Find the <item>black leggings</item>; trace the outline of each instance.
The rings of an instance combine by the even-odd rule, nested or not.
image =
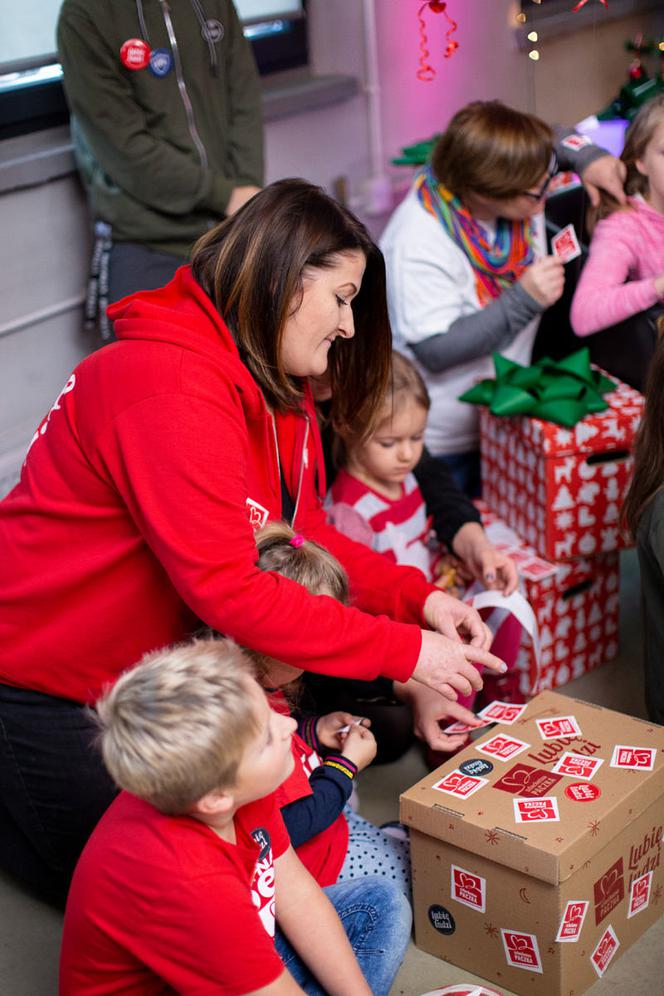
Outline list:
[[[36,692],[0,685],[0,865],[49,902],[63,906],[76,862],[95,825],[117,793],[94,743],[97,730],[93,720],[84,707],[77,703]]]

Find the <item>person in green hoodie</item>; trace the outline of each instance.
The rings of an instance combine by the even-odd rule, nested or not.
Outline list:
[[[225,216],[231,215],[261,188],[264,179],[261,89],[254,58],[231,0],[67,0],[63,1],[57,29],[57,42],[67,99],[72,113],[72,133],[77,161],[88,192],[96,235],[87,318],[105,314],[105,306],[135,291],[161,287],[186,260],[192,243]],[[110,326],[101,323],[102,338],[111,338]]]

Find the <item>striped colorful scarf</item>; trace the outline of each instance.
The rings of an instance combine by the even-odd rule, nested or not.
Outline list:
[[[424,208],[438,219],[453,241],[463,250],[473,269],[479,302],[482,308],[501,295],[503,290],[516,282],[524,270],[534,259],[532,243],[533,233],[530,220],[514,221],[498,218],[496,222],[496,235],[494,243],[490,244],[483,229],[462,204],[460,200],[435,178],[431,168],[428,164],[417,173],[414,182],[418,197]]]

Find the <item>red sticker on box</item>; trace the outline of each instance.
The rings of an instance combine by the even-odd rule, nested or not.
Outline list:
[[[595,970],[600,978],[603,976],[620,944],[612,926],[609,925],[591,956],[591,961]]]
[[[589,901],[579,900],[573,900],[568,902],[559,927],[558,933],[555,940],[558,942],[577,942],[580,936],[589,905]]]
[[[501,928],[501,932],[507,964],[513,967],[536,972],[542,974],[542,967],[536,935],[518,932]]]
[[[611,767],[623,769],[649,771],[653,769],[656,752],[656,750],[651,748],[622,745],[616,745],[613,754],[610,764]]]
[[[561,737],[576,737],[581,736],[581,730],[574,716],[562,716],[549,719],[536,720],[536,724],[543,740],[554,739]]]
[[[489,721],[503,724],[504,725],[511,725],[516,722],[527,708],[527,704],[515,704],[498,701],[494,701],[484,708],[478,714],[479,718]]]
[[[593,801],[600,797],[601,791],[598,786],[584,782],[580,782],[566,786],[565,791],[565,795],[573,801],[582,802]]]
[[[479,912],[485,912],[486,906],[486,879],[452,864],[451,869],[451,899]]]
[[[651,883],[653,876],[653,871],[649,871],[632,882],[627,917],[630,918],[648,907],[650,900]]]
[[[557,782],[561,781],[561,776],[529,765],[518,763],[513,767],[501,778],[493,784],[493,788],[512,793],[530,797],[544,796],[549,794]]]
[[[474,744],[477,751],[503,761],[509,760],[530,747],[530,744],[524,742],[518,739],[503,735],[496,735],[483,744]]]
[[[543,798],[518,798],[513,800],[515,820],[520,823],[543,822],[555,822],[559,821],[559,816],[557,800],[555,797],[545,797]]]
[[[592,779],[603,762],[603,759],[590,757],[569,752],[566,752],[552,769],[554,773],[588,780]]]
[[[485,785],[488,784],[488,780],[483,778],[465,775],[457,768],[431,787],[434,789],[462,799],[468,798]]]

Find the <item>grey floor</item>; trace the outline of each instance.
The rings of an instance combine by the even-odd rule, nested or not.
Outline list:
[[[57,969],[62,918],[54,911],[33,899],[0,873],[0,995],[5,996],[53,996],[57,991]],[[633,550],[622,555],[621,604],[621,653],[615,661],[573,682],[563,690],[571,695],[637,716],[644,716],[640,652],[638,569]],[[661,952],[664,948],[664,920],[660,919],[610,970],[604,979],[597,982],[589,992],[594,996],[625,996],[656,996],[664,991],[661,974]],[[360,785],[361,813],[376,823],[397,818],[399,793],[424,775],[426,770],[419,751],[414,749],[397,764],[369,769],[363,774]],[[466,981],[480,982],[480,979],[420,951],[411,944],[390,996],[418,996],[435,988]]]

